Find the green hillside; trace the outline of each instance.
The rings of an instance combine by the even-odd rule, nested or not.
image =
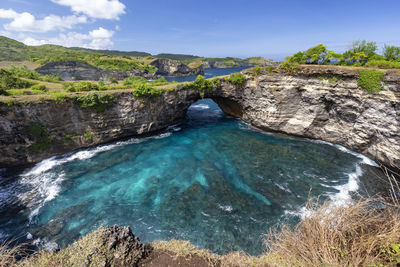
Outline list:
[[[163,53],[153,56],[149,53],[132,51],[128,52],[124,51],[110,50],[98,50],[82,48],[67,48],[62,46],[49,44],[37,46],[29,46],[15,40],[0,35],[0,61],[12,61],[10,62],[30,61],[40,66],[50,62],[56,62],[68,60],[81,61],[103,69],[108,69],[121,71],[125,71],[135,69],[141,69],[155,72],[155,68],[149,64],[156,58],[164,58],[173,60],[177,60],[192,67],[197,67],[201,65],[205,62],[218,62],[229,67],[233,67],[243,65],[264,65],[266,61],[263,57],[257,57],[244,59],[228,57],[224,58],[213,58],[201,57],[192,55]]]

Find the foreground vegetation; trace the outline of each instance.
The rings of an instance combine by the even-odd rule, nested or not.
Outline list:
[[[175,240],[155,242],[151,244],[150,260],[146,263],[151,264],[151,253],[162,254],[167,254],[172,261],[185,258],[189,266],[193,259],[199,259],[208,266],[398,266],[400,262],[400,205],[392,202],[382,202],[382,199],[362,199],[349,206],[335,206],[335,203],[326,203],[321,206],[316,202],[312,202],[307,206],[309,213],[295,228],[286,225],[280,226],[278,230],[271,231],[266,237],[264,242],[268,252],[257,257],[248,255],[242,252],[235,252],[220,256],[203,249],[198,249],[188,242]],[[23,250],[18,247],[9,248],[5,246],[0,247],[0,266],[94,266],[106,261],[112,262],[114,257],[120,257],[119,246],[112,250],[104,246],[105,242],[99,234],[101,229],[86,236],[60,252],[49,252],[41,251],[21,261],[16,262],[16,257],[24,254]]]

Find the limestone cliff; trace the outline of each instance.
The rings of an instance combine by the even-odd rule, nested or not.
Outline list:
[[[81,108],[72,98],[62,102],[53,100],[28,103],[24,105],[0,105],[0,148],[2,152],[0,156],[0,166],[21,165],[37,162],[51,156],[68,152],[79,148],[92,146],[130,136],[143,134],[165,128],[179,121],[185,114],[188,107],[199,98],[198,93],[193,90],[180,90],[166,92],[158,98],[148,99],[135,99],[131,92],[115,92],[112,105],[103,112],[95,112],[89,108]]]
[[[266,71],[258,77],[250,71],[246,74],[248,78],[246,85],[241,88],[224,85],[209,97],[218,97],[217,103],[223,102],[229,104],[229,108],[219,105],[224,111],[240,117],[245,121],[258,128],[286,133],[287,134],[318,139],[342,145],[387,165],[400,167],[400,74],[391,72],[386,73],[383,81],[384,85],[383,90],[378,93],[369,93],[357,86],[358,72],[350,69],[331,67],[303,67],[297,72],[290,74],[272,71]],[[222,100],[229,98],[229,102]]]
[[[327,141],[342,145],[382,163],[400,168],[400,74],[392,72],[385,74],[383,91],[376,93],[368,93],[357,85],[358,72],[351,69],[330,67],[304,67],[294,73],[288,73],[278,70],[268,71],[266,68],[262,74],[257,75],[250,70],[246,73],[246,83],[242,86],[236,86],[223,80],[220,86],[212,92],[204,95],[215,100],[225,112],[241,118],[245,121],[258,128]],[[71,99],[63,102],[49,101],[28,103],[24,105],[0,106],[0,148],[2,152],[0,156],[0,164],[5,166],[18,165],[37,162],[49,156],[60,154],[79,148],[91,146],[125,137],[147,133],[164,128],[179,121],[185,114],[188,107],[201,97],[198,91],[178,88],[174,91],[166,91],[160,97],[151,99],[134,99],[131,92],[114,92],[115,97],[112,104],[106,111],[98,113],[88,109],[82,109]],[[31,150],[36,143],[46,141],[47,148],[43,151]]]
[[[179,62],[179,61],[167,59],[157,59],[150,63],[150,64],[156,67],[157,69],[156,74],[160,75],[169,76],[186,76],[204,74],[204,70],[203,67],[191,68],[186,65]]]

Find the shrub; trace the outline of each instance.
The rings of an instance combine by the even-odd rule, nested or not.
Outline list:
[[[109,94],[90,93],[82,96],[77,96],[76,99],[77,104],[82,108],[90,108],[92,111],[97,112],[102,112],[106,110],[112,104],[114,97],[113,95]]]
[[[163,90],[157,89],[147,84],[140,84],[133,92],[133,96],[136,98],[151,98],[159,96],[163,93]]]
[[[94,137],[93,133],[88,130],[84,133],[84,135],[85,137],[88,142],[93,142],[93,137]]]
[[[384,57],[386,57],[387,60],[395,60],[400,58],[400,47],[394,46],[385,45],[383,53]]]
[[[123,81],[123,85],[130,86],[138,85],[144,83],[148,82],[147,81],[145,78],[138,76],[129,76],[129,77],[124,79]]]
[[[110,83],[114,84],[118,84],[118,80],[116,78],[112,77],[110,77],[109,80]]]
[[[30,89],[33,90],[47,91],[47,89],[45,85],[41,84],[38,84],[31,86]]]
[[[161,78],[156,79],[152,84],[156,86],[165,85],[170,83],[164,79],[166,78],[163,77],[159,77]]]
[[[245,84],[246,80],[246,78],[242,73],[238,72],[236,73],[231,73],[229,77],[230,78],[225,78],[225,81],[227,81],[234,84],[238,86],[243,86]]]
[[[400,62],[393,61],[381,60],[371,60],[367,62],[365,66],[369,67],[373,67],[385,69],[390,69],[395,68],[400,69]]]
[[[95,91],[99,90],[99,86],[97,84],[87,81],[81,81],[83,82],[75,83],[65,83],[63,86],[66,91],[71,92],[90,91]]]
[[[358,79],[358,85],[368,92],[377,92],[381,91],[382,87],[382,80],[384,76],[384,73],[380,71],[374,70],[359,70],[360,77]]]
[[[0,95],[2,95],[7,96],[8,94],[6,90],[2,88],[0,88]]]
[[[28,88],[33,85],[34,85],[34,83],[26,81],[23,80],[16,77],[14,77],[12,73],[6,70],[2,69],[0,69],[0,89],[6,90],[7,89],[17,89]]]
[[[204,96],[204,92],[211,92],[220,85],[221,81],[217,78],[210,80],[205,79],[205,77],[201,75],[198,75],[195,81],[184,85],[183,86],[184,89],[194,89],[200,91],[201,91],[202,99]]]
[[[279,66],[279,69],[284,71],[288,73],[294,73],[298,71],[299,71],[299,65],[296,63],[291,62],[287,61],[283,61]]]

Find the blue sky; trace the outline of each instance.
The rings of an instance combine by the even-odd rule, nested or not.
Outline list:
[[[340,52],[346,49],[352,41],[360,39],[375,41],[380,45],[384,43],[400,46],[400,0],[342,0],[338,1],[314,0],[258,0],[248,1],[230,0],[199,1],[189,0],[35,0],[1,0],[0,9],[0,34],[34,45],[52,43],[68,46],[75,46],[149,52],[153,54],[166,52],[191,54],[205,56],[235,56],[239,57],[262,56],[278,59],[320,43],[326,44],[329,48]]]

